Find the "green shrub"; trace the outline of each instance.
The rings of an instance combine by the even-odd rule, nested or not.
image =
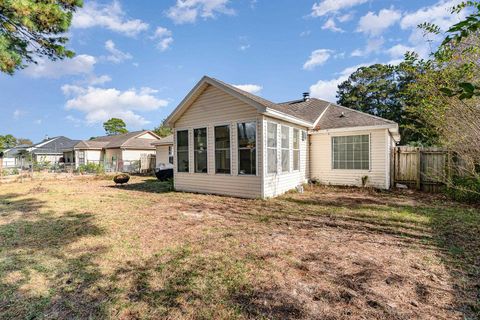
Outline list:
[[[20,174],[19,173],[19,170],[16,168],[12,168],[10,169],[3,169],[2,172],[3,176],[16,175]]]
[[[452,179],[452,184],[450,187],[446,188],[446,192],[452,199],[463,202],[469,202],[471,203],[476,202],[480,203],[480,175],[475,177],[456,177]]]
[[[99,163],[100,164],[92,163],[88,163],[86,164],[80,165],[77,172],[84,173],[101,174],[105,172],[103,164]]]

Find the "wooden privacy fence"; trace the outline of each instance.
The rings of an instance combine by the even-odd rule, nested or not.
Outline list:
[[[410,147],[406,146],[401,146],[393,149],[392,161],[393,163],[391,176],[393,185],[402,184],[406,185],[410,188],[431,192],[437,192],[441,190],[452,173],[453,163],[451,153],[447,150],[433,147],[429,148]]]

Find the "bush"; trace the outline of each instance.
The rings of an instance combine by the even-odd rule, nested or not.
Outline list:
[[[456,177],[452,179],[452,184],[450,187],[446,188],[446,192],[452,199],[463,202],[468,202],[472,203],[475,202],[480,203],[480,175],[475,177]]]
[[[2,172],[3,176],[16,175],[20,174],[19,173],[19,170],[16,168],[12,168],[10,169],[3,169]]]
[[[80,165],[78,169],[79,172],[82,173],[88,173],[101,174],[105,172],[103,164],[99,163],[100,164],[92,163],[87,163],[89,164]]]

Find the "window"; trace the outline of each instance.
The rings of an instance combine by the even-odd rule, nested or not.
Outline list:
[[[168,149],[168,151],[169,163],[172,164],[174,163],[174,157],[173,150],[173,146],[169,146]]]
[[[369,135],[359,135],[355,136],[350,136],[332,137],[332,151],[333,169],[350,169],[369,170],[369,156],[370,158],[369,149]]]
[[[247,122],[245,123],[237,123],[238,147],[238,157],[239,161],[238,170],[238,174],[243,175],[256,175],[256,122]]]
[[[83,151],[79,151],[78,154],[79,161],[79,165],[84,165],[85,163],[85,152]]]
[[[188,130],[184,130],[182,131],[177,131],[177,171],[180,172],[189,172],[189,153]]]
[[[293,170],[299,170],[300,160],[300,134],[299,129],[295,129],[294,127],[293,132]]]
[[[214,131],[215,139],[215,173],[227,174],[231,174],[230,163],[231,165],[230,152],[230,128],[227,124],[223,126],[216,126]]]
[[[276,173],[277,171],[277,124],[273,123],[267,123],[267,172],[270,173]]]
[[[201,128],[199,129],[194,129],[194,173],[207,173],[207,128]]]
[[[281,145],[282,151],[281,155],[282,155],[281,161],[282,167],[282,172],[289,172],[290,170],[290,128],[286,126],[282,126],[281,129]]]

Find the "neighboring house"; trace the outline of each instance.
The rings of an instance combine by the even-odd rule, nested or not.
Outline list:
[[[73,140],[68,138],[64,136],[57,136],[59,137],[47,138],[41,142],[28,147],[26,151],[32,155],[32,160],[39,163],[43,162],[44,163],[49,162],[47,163],[56,164],[62,162],[66,162],[66,159],[63,159],[63,150],[67,149],[72,147],[80,141],[78,140]]]
[[[162,166],[169,165],[173,165],[174,154],[173,153],[174,148],[173,147],[173,135],[169,135],[169,136],[162,138],[161,139],[157,141],[152,143],[152,145],[154,145],[156,149],[156,167],[158,168]]]
[[[31,159],[34,163],[43,163],[56,164],[68,161],[63,158],[63,151],[64,149],[73,147],[80,140],[73,140],[63,136],[57,136],[59,137],[45,138],[42,142],[31,145],[20,145],[8,150],[4,153],[4,164],[11,166],[27,166],[31,164],[29,160]]]
[[[390,150],[399,140],[398,125],[394,122],[343,107],[319,99],[309,98],[307,93],[303,99],[282,103],[274,103],[212,78],[204,76],[166,120],[168,124],[174,131],[173,142],[174,150],[174,189],[181,191],[208,193],[254,198],[265,198],[279,195],[314,178],[324,184],[368,186],[385,189],[390,188]]]
[[[142,131],[137,131],[124,134],[97,137],[96,139],[80,141],[70,149],[63,150],[66,157],[68,153],[73,156],[74,162],[77,168],[81,165],[91,163],[101,163],[105,165],[107,169],[111,169],[117,171],[128,171],[126,168],[136,162],[141,160],[141,155],[147,154],[155,154],[155,148],[152,143],[160,139],[156,134],[147,130]]]

